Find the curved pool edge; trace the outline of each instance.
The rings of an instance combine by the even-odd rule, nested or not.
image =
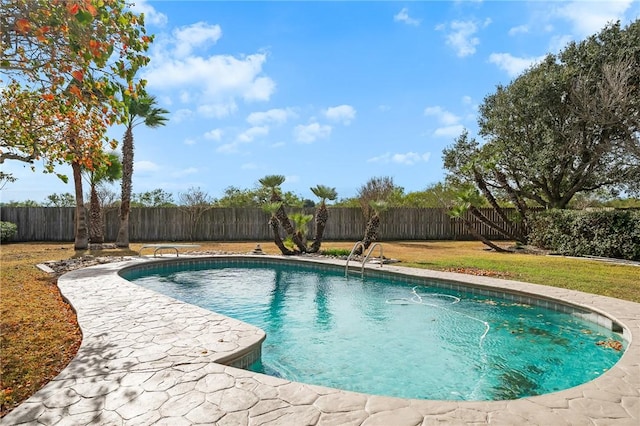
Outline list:
[[[139,258],[124,262],[99,265],[67,273],[58,279],[60,290],[76,311],[83,338],[78,354],[58,376],[1,420],[1,424],[151,424],[158,421],[174,424],[302,424],[341,425],[345,424],[382,425],[409,425],[445,422],[452,424],[593,424],[638,425],[640,417],[640,304],[602,296],[521,282],[387,265],[381,267],[367,264],[367,270],[374,269],[541,296],[590,309],[611,318],[623,327],[628,345],[622,357],[609,371],[585,384],[556,393],[507,401],[446,401],[414,400],[368,395],[288,381],[220,364],[221,360],[227,362],[240,352],[260,344],[265,332],[247,324],[170,298],[132,284],[117,274],[122,268],[167,260]],[[345,267],[342,260],[301,257],[294,261],[330,264]],[[256,256],[291,261],[292,257]]]

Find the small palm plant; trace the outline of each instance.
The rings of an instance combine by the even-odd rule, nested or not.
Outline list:
[[[337,197],[337,193],[335,189],[322,185],[318,185],[315,187],[310,188],[315,195],[321,199],[320,205],[318,207],[316,212],[315,223],[316,227],[314,240],[308,252],[313,253],[317,253],[320,249],[323,236],[328,220],[328,210],[326,206],[326,200],[335,200]]]
[[[306,247],[306,236],[307,224],[313,219],[313,215],[309,215],[302,213],[295,213],[291,215],[291,219],[294,224],[296,232],[295,233]]]

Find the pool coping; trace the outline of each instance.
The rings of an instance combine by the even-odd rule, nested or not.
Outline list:
[[[592,381],[560,392],[508,401],[442,401],[405,399],[370,395],[288,381],[221,364],[237,358],[238,352],[253,353],[265,337],[263,331],[241,322],[142,288],[120,277],[118,273],[122,268],[167,260],[142,257],[123,262],[103,264],[69,272],[60,277],[58,285],[63,295],[75,309],[83,338],[78,354],[58,376],[0,420],[2,424],[139,424],[320,425],[364,425],[491,424],[543,425],[551,424],[636,425],[640,423],[640,304],[613,298],[558,288],[502,279],[403,267],[399,265],[366,265],[366,269],[462,283],[503,291],[538,295],[592,310],[623,326],[628,345],[621,359],[611,369]],[[344,267],[344,260],[297,256],[294,261],[321,263]],[[239,257],[235,255],[183,256],[179,260]],[[286,256],[243,255],[242,258],[293,260]]]

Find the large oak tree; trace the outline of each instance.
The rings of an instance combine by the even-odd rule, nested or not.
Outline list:
[[[601,32],[578,43],[571,43],[557,55],[548,55],[545,60],[531,68],[506,86],[498,86],[495,92],[485,98],[479,110],[479,135],[485,140],[483,145],[464,132],[452,146],[444,150],[444,164],[450,179],[472,182],[491,200],[499,195],[508,198],[525,218],[527,207],[533,205],[549,208],[566,208],[575,195],[596,190],[627,191],[637,190],[640,179],[640,21],[635,21],[623,29],[618,23],[607,26]]]

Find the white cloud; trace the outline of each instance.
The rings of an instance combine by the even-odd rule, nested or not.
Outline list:
[[[331,133],[332,127],[328,125],[321,125],[316,122],[305,125],[299,125],[294,128],[294,136],[297,141],[303,143],[311,143],[319,139],[328,137]]]
[[[239,96],[249,100],[268,100],[275,88],[275,84],[270,78],[260,76],[263,65],[266,61],[267,55],[263,53],[256,53],[239,59],[230,55],[219,55],[207,57],[194,56],[176,59],[167,58],[154,67],[150,66],[145,75],[151,87],[162,89],[179,88],[183,90],[188,87],[195,88],[197,92],[204,89],[204,96],[218,98],[229,96]]]
[[[219,25],[210,25],[204,22],[199,22],[188,26],[178,28],[173,31],[173,37],[175,41],[175,47],[173,51],[174,55],[181,57],[191,55],[193,48],[204,47],[215,44],[222,36],[222,31]]]
[[[216,128],[209,131],[204,134],[204,138],[207,139],[216,141],[220,141],[223,133],[221,129]]]
[[[527,25],[518,25],[520,26],[513,27],[509,30],[508,34],[511,36],[514,36],[518,34],[528,33],[530,29],[529,28]]]
[[[478,24],[474,21],[451,21],[450,26],[451,32],[446,37],[446,44],[452,47],[456,52],[457,56],[462,57],[468,56],[474,54],[476,51],[476,47],[480,42],[479,38],[473,35],[478,31]],[[437,26],[437,29],[446,29],[446,26]]]
[[[191,138],[188,138],[184,140],[184,144],[187,145],[194,145],[196,144],[196,140]]]
[[[205,117],[214,118],[224,118],[233,114],[237,109],[237,105],[232,100],[227,103],[209,104],[205,104],[199,105],[197,109],[198,113]]]
[[[464,126],[462,124],[453,125],[442,127],[435,130],[433,135],[437,137],[456,137],[460,135],[464,130]]]
[[[142,77],[148,81],[148,86],[161,96],[167,94],[176,89],[180,91],[179,97],[181,101],[194,103],[198,112],[206,117],[223,118],[236,112],[238,99],[248,102],[261,101],[268,101],[276,88],[276,83],[262,72],[268,55],[264,52],[240,56],[226,55],[201,56],[195,53],[196,49],[202,49],[218,39],[221,33],[220,27],[199,23],[175,31],[170,38],[165,37],[152,45],[150,65],[143,71]]]
[[[340,122],[345,125],[349,125],[356,115],[356,110],[352,106],[348,105],[339,105],[341,106],[331,107],[324,111],[324,115],[330,120],[337,122]]]
[[[256,137],[268,135],[270,129],[266,126],[256,126],[250,128],[239,134],[236,139],[239,142],[245,143],[252,142]]]
[[[471,105],[472,103],[472,99],[471,97],[466,95],[467,96],[463,96],[462,101],[463,104],[466,105]]]
[[[130,8],[133,12],[137,14],[144,13],[145,20],[145,24],[152,24],[160,26],[164,26],[168,21],[167,16],[161,13],[156,11],[154,7],[148,4],[146,0],[137,0],[131,4]]]
[[[615,0],[613,1],[574,1],[563,3],[556,8],[555,12],[558,16],[572,22],[574,34],[581,38],[597,33],[607,24],[619,20],[623,20],[625,13],[634,2],[631,0]]]
[[[297,117],[297,115],[290,107],[285,109],[271,109],[267,111],[261,112],[254,112],[249,115],[246,120],[249,124],[256,126],[266,124],[274,124],[281,125],[287,122],[288,119]]]
[[[515,77],[519,75],[524,71],[533,65],[543,60],[545,56],[522,58],[515,57],[508,53],[492,53],[489,57],[489,62],[497,65],[501,69],[507,72],[510,77]]]
[[[184,90],[182,90],[181,92],[180,90],[179,98],[182,103],[188,103],[192,100],[191,95],[188,91]]]
[[[141,161],[136,161],[134,164],[134,170],[140,172],[155,171],[160,169],[160,167],[156,164],[150,161],[147,161],[143,160]]]
[[[429,160],[431,153],[427,152],[423,154],[419,154],[414,152],[409,152],[407,153],[398,153],[394,154],[390,153],[386,153],[380,156],[374,157],[367,160],[368,162],[389,163],[395,163],[408,165],[412,165],[421,162],[426,162]]]
[[[429,116],[435,116],[441,124],[447,125],[451,125],[456,124],[460,121],[460,117],[459,117],[452,113],[446,110],[439,106],[434,106],[430,107],[426,107],[424,111],[424,115]]]
[[[394,16],[394,21],[397,22],[403,22],[409,25],[418,26],[420,25],[420,20],[418,19],[411,18],[408,13],[408,8],[404,7],[395,15]]]
[[[238,148],[239,142],[235,141],[237,142],[227,143],[229,144],[220,145],[216,150],[216,152],[225,153],[234,153],[238,151]]]
[[[196,174],[200,171],[198,169],[193,167],[191,167],[171,173],[172,178],[173,177],[181,177],[194,174]]]
[[[193,111],[192,111],[188,109],[179,109],[172,114],[172,116],[171,120],[174,122],[178,123],[183,121],[187,119],[192,116],[193,116]]]

